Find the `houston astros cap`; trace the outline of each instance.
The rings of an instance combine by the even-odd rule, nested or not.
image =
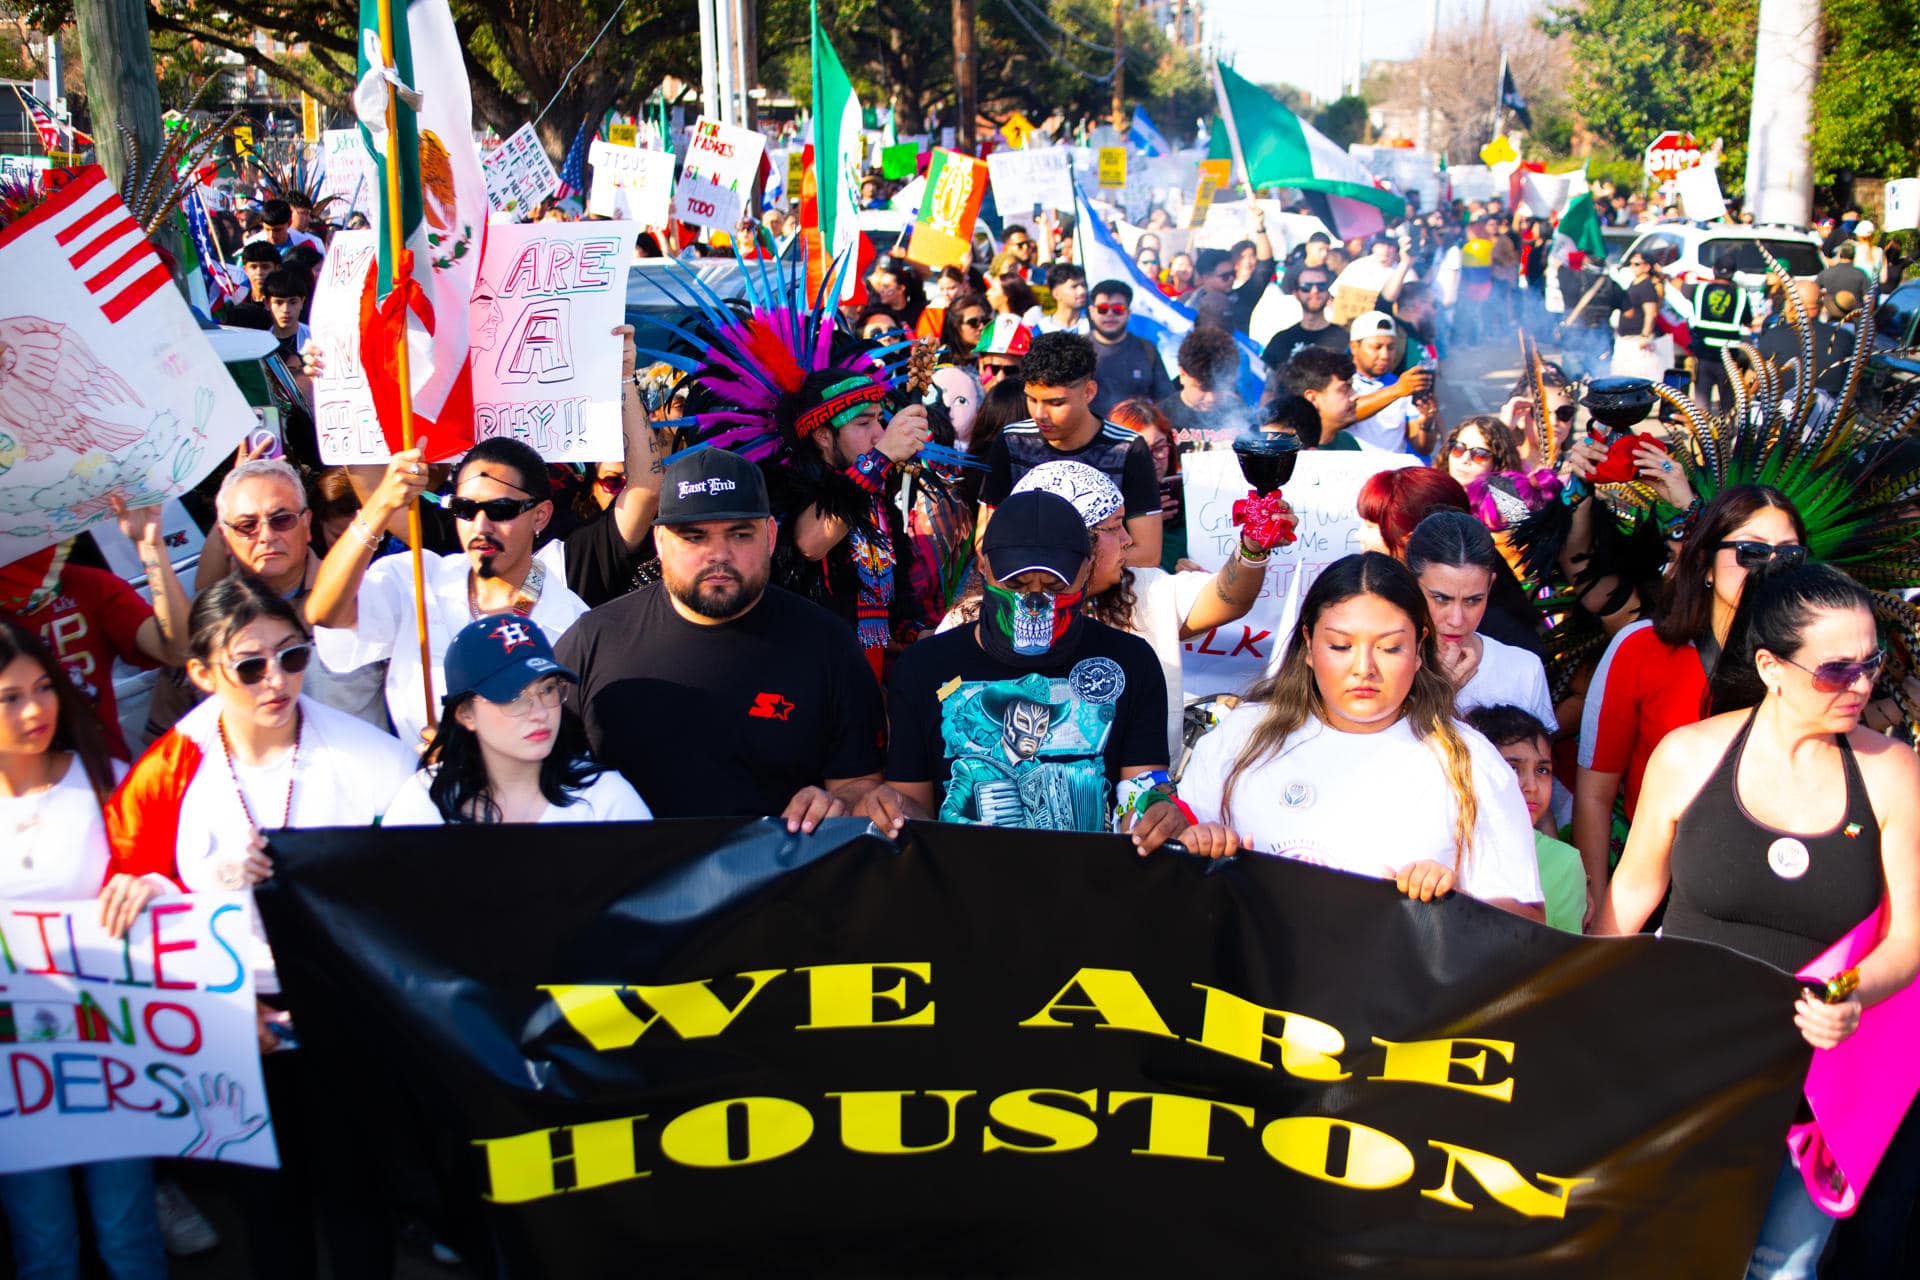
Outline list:
[[[576,682],[576,674],[556,661],[551,645],[539,625],[526,616],[511,613],[480,618],[463,627],[449,644],[444,663],[446,690],[442,703],[449,707],[471,692],[493,703],[510,703],[533,681],[552,676]]]

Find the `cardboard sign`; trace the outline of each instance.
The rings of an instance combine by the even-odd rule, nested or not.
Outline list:
[[[0,1174],[109,1159],[183,1157],[271,1168],[279,1164],[262,1077],[250,951],[254,910],[247,894],[210,892],[157,898],[137,918],[123,941],[110,938],[100,926],[98,901],[0,901],[0,944],[8,960],[0,1027],[8,1065],[0,1095]]]
[[[1127,154],[1124,147],[1099,147],[1097,158],[1099,186],[1103,188],[1124,188],[1127,182]]]
[[[1200,175],[1189,223],[1190,229],[1204,226],[1211,205],[1218,191],[1229,184],[1231,172],[1231,161],[1226,159],[1210,159],[1199,162]]]
[[[558,189],[559,180],[551,161],[530,124],[524,124],[498,147],[482,155],[482,166],[490,206],[493,211],[513,217],[529,217],[539,203]]]
[[[729,231],[736,229],[746,210],[765,148],[764,135],[703,117],[697,121],[689,141],[672,203],[674,216],[693,225]]]
[[[521,439],[550,462],[592,462],[625,456],[621,424],[621,343],[611,332],[623,319],[630,252],[639,226],[626,220],[495,225],[489,229],[468,317],[476,440],[498,435]],[[326,351],[325,375],[314,382],[315,419],[322,460],[330,465],[383,463],[391,455],[374,413],[358,354],[358,314],[375,232],[336,233],[322,268],[312,313],[313,340]]]
[[[1920,178],[1902,178],[1888,181],[1883,190],[1884,203],[1882,227],[1887,232],[1920,228]]]
[[[885,180],[896,180],[913,176],[918,172],[919,145],[911,142],[885,146],[881,152],[881,174]]]
[[[326,130],[322,138],[322,173],[321,198],[334,198],[339,203],[329,210],[333,221],[344,221],[347,213],[354,211],[370,214],[380,194],[376,190],[375,170],[358,129]]]
[[[938,268],[963,265],[970,259],[973,228],[988,187],[988,164],[951,150],[941,149],[934,151],[926,179],[926,188],[906,254],[911,261]]]
[[[113,519],[111,500],[117,496],[136,509],[179,497],[234,451],[256,419],[173,283],[171,275],[99,167],[88,166],[35,210],[0,233],[0,344],[5,372],[0,378],[0,563],[8,563]]]
[[[1036,208],[1061,212],[1071,211],[1075,205],[1071,168],[1071,154],[1067,148],[1043,147],[1035,149],[995,153],[987,158],[991,184],[999,211],[1006,217],[1026,217]]]
[[[589,155],[593,172],[586,212],[599,217],[629,219],[647,227],[664,226],[669,218],[675,166],[674,156],[670,152],[652,151],[595,140],[591,145]]]
[[[1718,180],[1716,166],[1708,160],[1682,171],[1676,177],[1673,184],[1685,217],[1691,220],[1706,222],[1725,218],[1727,210]]]
[[[637,125],[632,123],[614,123],[607,128],[607,141],[613,145],[630,147],[636,145],[637,137]]]
[[[1416,457],[1378,452],[1334,452],[1311,450],[1299,454],[1295,472],[1281,493],[1299,516],[1297,541],[1271,553],[1259,599],[1245,618],[1184,643],[1183,668],[1187,695],[1240,691],[1272,667],[1297,618],[1299,603],[1312,581],[1333,562],[1361,551],[1361,522],[1355,508],[1360,485],[1377,471],[1419,464]],[[1248,495],[1249,487],[1230,449],[1186,453],[1181,462],[1189,557],[1209,570],[1218,570],[1232,553],[1240,534],[1231,521],[1231,503]]]

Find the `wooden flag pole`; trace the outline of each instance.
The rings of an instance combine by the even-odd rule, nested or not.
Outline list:
[[[411,558],[426,726],[431,730],[437,725],[422,557],[422,524],[418,498],[408,507],[408,540]],[[400,271],[404,243],[399,171],[398,98],[390,85],[386,102],[385,225],[389,260],[395,273]],[[402,451],[414,448],[414,430],[407,328],[404,315],[396,355]],[[392,0],[379,0],[379,20],[383,62],[395,66]],[[401,282],[396,275],[392,286],[398,288]]]

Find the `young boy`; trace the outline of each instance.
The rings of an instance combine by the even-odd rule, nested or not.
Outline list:
[[[1578,849],[1538,830],[1546,816],[1552,799],[1553,779],[1550,733],[1529,711],[1510,705],[1479,707],[1466,713],[1464,719],[1492,743],[1515,772],[1535,830],[1536,859],[1545,900],[1547,923],[1552,927],[1581,934],[1588,901],[1585,874]]]

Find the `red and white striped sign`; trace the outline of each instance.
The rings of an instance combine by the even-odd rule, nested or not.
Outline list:
[[[37,219],[52,236],[110,322],[116,323],[171,282],[170,273],[101,169],[89,168],[50,197]]]

